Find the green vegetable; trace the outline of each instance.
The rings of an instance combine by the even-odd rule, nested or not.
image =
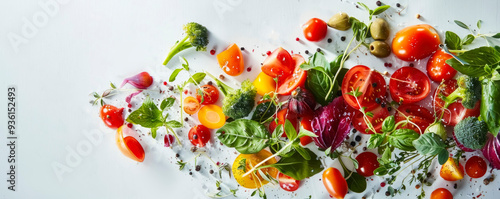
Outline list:
[[[461,98],[462,104],[465,108],[472,109],[474,108],[477,101],[481,99],[481,83],[478,78],[474,77],[464,76],[460,76],[457,81],[458,87],[454,92],[447,96],[440,96],[445,102],[444,108],[447,108],[449,105]]]
[[[361,193],[366,190],[367,185],[366,178],[363,176],[355,172],[352,172],[351,176],[347,179],[346,180],[349,190],[350,190],[356,193]]]
[[[392,115],[387,117],[386,117],[383,122],[382,125],[382,132],[392,132],[395,128],[395,119],[394,115]]]
[[[170,60],[178,53],[184,50],[192,47],[196,47],[196,51],[205,51],[207,46],[209,42],[208,37],[208,32],[207,28],[202,25],[195,22],[191,22],[187,24],[183,28],[186,34],[185,38],[180,41],[176,42],[176,43],[171,49],[167,57],[163,63],[163,65],[167,65]]]
[[[322,171],[323,169],[321,162],[317,157],[315,153],[308,149],[304,148],[305,153],[307,153],[311,158],[308,160],[304,158],[300,153],[296,153],[289,157],[284,157],[280,159],[277,163],[265,166],[259,168],[269,167],[273,167],[279,170],[280,172],[293,178],[296,180],[302,180],[306,178],[310,177]]]
[[[450,31],[446,31],[445,36],[445,43],[448,48],[448,49],[453,50],[461,50],[463,45],[459,36],[455,33]]]
[[[314,95],[315,101],[324,106],[330,103],[334,99],[334,95],[328,94],[328,90],[333,86],[330,81],[330,77],[326,73],[321,70],[315,69],[309,69],[307,75],[306,84],[306,88],[311,91],[311,93]]]
[[[480,48],[473,49],[465,52],[457,56],[458,58],[466,63],[463,64],[459,61],[455,59],[450,59],[446,60],[447,65],[448,64],[458,71],[466,75],[474,77],[479,77],[484,76],[491,75],[491,71],[484,70],[488,65],[490,68],[494,68],[500,64],[500,53],[492,47],[478,47]]]
[[[218,139],[225,145],[229,147],[233,147],[239,152],[243,154],[251,154],[256,153],[268,146],[267,143],[269,139],[269,134],[265,126],[256,121],[245,119],[238,119],[226,124],[216,132]]]
[[[448,152],[446,148],[446,145],[440,136],[434,133],[430,132],[431,133],[426,133],[422,135],[417,139],[412,142],[414,146],[420,154],[425,155],[431,155],[429,156],[439,155],[439,159],[443,158],[442,156],[448,157]]]
[[[480,119],[485,122],[488,128],[490,133],[496,136],[500,130],[500,81],[488,79],[484,79],[482,82],[482,86],[483,92],[481,101],[480,112]]]
[[[468,117],[458,123],[454,128],[455,135],[457,140],[466,147],[472,149],[482,149],[485,144],[487,140],[488,127],[484,121],[480,121],[475,117]]]
[[[445,140],[447,139],[447,133],[445,128],[441,121],[440,120],[428,126],[424,133],[428,133],[431,132],[441,136],[442,139]]]
[[[388,137],[388,142],[393,146],[404,151],[413,151],[416,149],[413,145],[413,141],[419,138],[420,134],[414,131],[415,130],[407,129],[398,129],[391,133]]]
[[[273,116],[276,111],[276,106],[272,101],[269,101],[261,103],[255,108],[255,110],[252,116],[252,120],[262,123],[266,121]]]
[[[245,117],[249,115],[253,108],[255,103],[256,89],[253,85],[249,80],[245,80],[242,84],[241,88],[230,92],[226,95],[224,99],[222,108],[225,115],[234,119],[239,119]]]

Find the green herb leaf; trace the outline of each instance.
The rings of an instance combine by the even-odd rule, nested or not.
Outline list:
[[[440,136],[434,133],[430,132],[428,133],[422,134],[419,138],[413,141],[414,146],[420,154],[425,155],[436,155],[442,151],[442,150],[446,150],[446,146],[444,142]]]
[[[311,157],[307,151],[306,152],[305,148],[302,147],[298,144],[301,142],[296,142],[298,143],[293,145],[293,146],[296,151],[306,160],[310,160],[311,158]]]
[[[276,111],[276,106],[272,101],[269,101],[265,102],[258,104],[252,116],[252,120],[262,123],[265,121],[266,121],[274,115]]]
[[[445,43],[448,48],[448,49],[455,50],[461,50],[462,48],[462,43],[460,37],[455,33],[450,31],[446,31],[445,36]]]
[[[285,121],[285,134],[286,134],[288,139],[291,141],[295,140],[296,136],[297,138],[297,133],[292,123],[287,119]]]
[[[167,122],[166,121],[165,125],[170,127],[173,128],[181,128],[183,126],[181,122],[175,120],[171,120]]]
[[[148,96],[143,102],[143,103],[140,108],[134,111],[127,117],[126,121],[131,123],[140,125],[146,128],[152,128],[156,127],[163,126],[163,121],[162,112],[154,103]]]
[[[356,90],[354,90],[350,92],[346,93],[349,95],[356,97],[358,97],[362,95],[362,92],[359,91],[359,87],[357,87]]]
[[[183,69],[184,68],[177,68],[179,69],[175,69],[172,73],[169,78],[169,82],[171,82],[175,81],[175,80],[178,75]]]
[[[300,128],[300,131],[297,137],[300,138],[305,136],[314,137],[318,137],[317,135],[312,132],[305,129],[304,128]]]
[[[175,98],[171,97],[164,99],[161,104],[160,107],[161,110],[165,110],[165,108],[167,108],[172,107],[175,101]]]
[[[153,138],[156,138],[157,132],[157,131],[159,127],[153,127],[155,128],[151,128],[151,134]]]
[[[498,38],[496,39],[500,38],[500,33],[497,33],[494,35],[490,37],[496,38]]]
[[[500,81],[496,81],[489,79],[484,79],[482,82],[482,95],[480,109],[480,114],[479,118],[487,124],[490,133],[496,136],[500,130],[500,101],[498,100],[500,95]]]
[[[464,74],[475,77],[480,77],[488,74],[485,72],[484,67],[486,65],[495,66],[500,63],[500,52],[496,51],[493,47],[478,47],[480,48],[473,49],[463,53],[463,54],[458,55],[458,59],[459,58],[468,63],[468,64],[464,65],[460,63],[460,62],[453,58],[446,60],[446,63],[453,67],[458,71]]]
[[[460,21],[456,20],[453,21],[458,25],[458,26],[463,28],[469,30],[469,27],[464,23]]]
[[[449,155],[449,152],[446,150],[442,150],[438,155],[438,161],[440,165],[441,165],[445,164],[448,159]]]
[[[117,88],[111,81],[110,84],[111,88],[116,89]]]
[[[475,37],[471,34],[469,34],[465,36],[462,40],[462,46],[468,45],[472,43],[475,39]]]
[[[380,6],[374,9],[372,15],[378,15],[382,13],[391,7],[388,5],[382,5],[384,6]]]
[[[482,28],[481,27],[482,22],[483,21],[479,20],[478,19],[477,24],[478,29]]]
[[[392,114],[391,116],[386,117],[383,122],[382,125],[382,132],[392,132],[394,130],[395,126],[395,118]]]
[[[184,57],[180,56],[179,59],[182,66],[186,71],[189,71],[189,64],[188,62]]]
[[[271,165],[267,165],[278,169],[282,173],[291,177],[297,180],[302,180],[306,178],[310,177],[322,171],[323,169],[321,162],[317,157],[315,153],[305,147],[304,149],[309,155],[311,157],[310,160],[306,160],[301,154],[297,153],[289,157],[283,157],[276,163]]]
[[[331,95],[327,96],[328,92],[333,85],[331,84],[329,75],[324,71],[321,71],[315,68],[313,69],[308,70],[306,81],[306,86],[309,91],[314,95],[316,101],[320,104],[324,106],[330,103],[334,99],[334,95],[330,94]],[[333,88],[333,92],[337,92],[338,88]]]
[[[393,146],[404,151],[413,151],[416,149],[413,145],[413,141],[419,138],[420,134],[414,131],[415,130],[407,129],[398,129],[388,136],[389,137],[388,142]]]
[[[371,112],[369,111],[365,113],[366,115],[367,116],[373,118],[374,114]]]
[[[386,147],[383,154],[382,155],[382,159],[381,157],[382,163],[383,161],[385,165],[386,164],[390,163],[392,155],[392,149],[391,151],[390,147]]]
[[[355,172],[354,171],[348,179],[346,179],[346,180],[349,190],[350,190],[356,193],[361,193],[366,190],[367,187],[366,178],[359,174]]]
[[[246,167],[246,159],[244,158],[240,160],[238,164],[239,166],[238,165],[237,170],[241,170],[246,173],[247,172]]]
[[[269,138],[269,134],[265,126],[256,121],[245,119],[238,119],[226,124],[216,132],[219,140],[225,145],[229,147],[233,147],[239,152],[243,154],[251,154],[256,153],[268,146],[267,141]]]
[[[383,134],[372,134],[368,142],[367,146],[369,149],[373,149],[381,145],[383,142],[385,138],[385,133]]]
[[[368,11],[370,11],[369,7],[365,4],[360,2],[357,2],[358,4]]]
[[[193,74],[191,78],[187,81],[186,80],[185,85],[190,84],[188,83],[198,84],[205,78],[206,74],[207,73],[202,72],[198,72],[198,73]]]

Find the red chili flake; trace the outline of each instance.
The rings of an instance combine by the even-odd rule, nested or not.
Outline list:
[[[381,188],[382,187],[385,187],[386,183],[384,182],[380,183]]]
[[[291,54],[293,54],[293,50],[292,49]]]
[[[184,90],[184,94],[188,94],[188,90]]]
[[[167,82],[165,81],[164,80],[163,85],[167,85]]]
[[[271,55],[271,51],[267,51],[266,53],[268,56]]]
[[[300,41],[300,40],[297,36],[296,41]]]
[[[128,108],[131,108],[132,106],[132,104],[128,104]]]
[[[211,49],[213,50],[210,50],[210,54],[213,55],[215,55],[216,52],[215,49]]]
[[[247,68],[247,72],[249,72],[253,69],[250,67],[249,67]]]
[[[216,165],[219,166],[220,164],[220,162],[217,162]]]
[[[133,124],[132,123],[128,123],[127,126],[127,127],[132,128],[133,126]]]

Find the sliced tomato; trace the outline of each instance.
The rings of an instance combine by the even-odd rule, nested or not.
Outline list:
[[[219,98],[219,92],[217,88],[215,86],[206,84],[208,85],[206,85],[201,86],[201,92],[200,89],[196,89],[196,99],[204,105],[213,104],[217,102]],[[203,94],[203,98],[202,96]]]
[[[289,176],[282,173],[279,173],[278,178],[279,184],[282,189],[286,191],[292,192],[297,190],[299,188],[300,182],[299,180],[295,180],[295,179]]]
[[[434,110],[436,111],[436,115],[439,116],[443,113],[442,121],[444,124],[454,126],[459,122],[464,119],[468,117],[478,117],[480,114],[480,101],[476,102],[474,109],[466,109],[461,103],[461,99],[449,105],[447,109],[443,112],[444,101],[438,96],[442,95],[447,96],[451,94],[454,90],[458,88],[457,81],[453,79],[446,81],[437,88],[434,93]]]
[[[455,181],[460,180],[464,178],[464,169],[461,163],[457,162],[451,157],[449,157],[446,163],[442,165],[440,172],[440,175],[444,180],[449,181]]]
[[[125,125],[123,125],[117,129],[117,133],[115,139],[118,147],[122,153],[124,155],[131,159],[136,161],[139,162],[143,162],[144,158],[145,158],[145,154],[144,150],[142,146],[134,137],[130,136],[128,136],[124,137],[123,133],[128,134],[130,134],[133,130]]]
[[[445,62],[447,60],[453,57],[442,50],[437,50],[428,61],[427,64],[427,75],[428,73],[430,79],[434,81],[439,83],[443,81],[444,80],[449,80],[453,78],[457,73],[457,71]]]
[[[398,111],[396,111],[395,118],[396,123],[400,121],[406,120],[406,117],[409,117],[411,122],[415,123],[418,127],[412,124],[408,124],[404,126],[400,126],[397,128],[407,129],[411,129],[418,133],[422,133],[426,130],[428,126],[434,122],[434,118],[433,114],[429,110],[422,106],[413,104],[408,104],[410,105],[403,105],[399,106]]]
[[[389,111],[385,108],[380,107],[379,105],[378,107],[370,111],[373,115],[373,117],[371,117],[367,116],[369,121],[373,126],[376,132],[379,133],[381,132],[383,120],[390,115]],[[352,123],[354,128],[360,132],[366,134],[373,134],[374,132],[369,130],[368,127],[363,118],[363,114],[359,111],[357,111],[353,119]]]
[[[372,110],[379,106],[382,101],[384,101],[386,94],[386,86],[385,81],[382,75],[378,72],[372,70],[366,66],[362,65],[357,65],[350,69],[346,74],[343,80],[341,89],[343,97],[347,104],[348,104],[355,109],[359,110],[362,107],[366,107],[366,111]],[[352,95],[353,91],[357,91],[361,93],[357,98]]]
[[[394,73],[391,77],[389,84],[389,88],[391,96],[394,101],[401,102],[401,104],[409,104],[417,102],[422,100],[429,95],[431,87],[429,79],[424,73],[417,69],[413,67],[402,67],[394,72]]]
[[[311,122],[313,118],[312,116],[306,115],[301,120],[301,127],[308,131],[313,132],[311,124]],[[313,141],[311,137],[309,136],[305,136],[300,138],[301,145],[305,146]]]
[[[199,109],[200,108],[200,104],[198,100],[195,97],[189,96],[185,98],[183,102],[183,110],[188,114],[192,115],[196,113]]]
[[[241,74],[244,70],[244,62],[242,53],[240,49],[236,44],[232,44],[225,50],[217,55],[217,59],[220,66],[223,71],[227,74],[231,76],[237,76]]]
[[[286,78],[283,82],[279,82],[280,84],[278,88],[277,93],[281,95],[288,95],[298,87],[303,87],[304,84],[306,80],[307,75],[307,71],[304,70],[300,68],[300,65],[305,61],[303,57],[302,56],[297,54],[292,54],[292,58],[295,64],[295,69],[292,75]]]
[[[288,108],[285,108],[281,110],[274,116],[278,119],[278,123],[277,124],[274,120],[270,123],[269,127],[270,133],[274,132],[275,128],[279,125],[282,125],[284,129],[284,127],[285,121],[288,120],[292,123],[296,130],[298,129],[298,122],[297,115],[288,111]],[[282,137],[286,137],[286,133],[285,132],[282,136]]]
[[[265,59],[261,68],[263,72],[275,79],[277,76],[281,82],[282,81],[292,74],[295,68],[295,63],[290,53],[281,47],[280,47],[275,50]]]

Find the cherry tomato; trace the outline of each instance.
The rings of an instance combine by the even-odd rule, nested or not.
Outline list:
[[[369,121],[373,126],[376,132],[379,133],[381,132],[383,120],[390,115],[389,111],[385,108],[380,107],[379,105],[378,107],[370,111],[369,112],[373,113],[373,117],[371,117],[367,116]],[[360,111],[356,111],[356,113],[353,119],[352,123],[354,128],[360,132],[366,134],[373,134],[374,132],[369,130],[367,125],[365,121],[364,120],[363,115]]]
[[[385,81],[382,75],[378,72],[372,70],[366,66],[362,65],[357,65],[350,69],[346,74],[343,80],[341,88],[342,95],[347,104],[348,104],[355,109],[359,110],[362,107],[366,107],[365,111],[369,111],[374,109],[380,105],[376,102],[379,100],[382,101],[385,99],[386,91],[386,86]],[[357,90],[362,94],[356,98],[352,95],[348,94],[353,92]]]
[[[461,100],[459,100],[449,105],[447,109],[443,114],[442,122],[447,125],[454,126],[459,122],[464,119],[468,117],[478,117],[480,114],[480,101],[476,102],[474,109],[467,109],[461,104]],[[445,104],[443,100],[438,96],[442,95],[447,96],[451,94],[454,90],[458,88],[457,82],[454,78],[450,80],[447,80],[437,88],[434,93],[434,110],[436,111],[436,115],[439,116],[443,113],[443,107]]]
[[[445,180],[448,181],[455,181],[463,179],[464,175],[464,169],[463,167],[459,162],[458,165],[452,157],[449,157],[446,163],[442,165],[440,172],[440,176]]]
[[[244,62],[241,50],[240,49],[236,44],[231,44],[227,49],[220,53],[216,56],[219,64],[223,71],[227,74],[231,76],[237,76],[241,74],[244,70]]]
[[[424,73],[417,69],[412,67],[402,67],[394,72],[392,76],[389,83],[389,89],[393,100],[399,102],[403,104],[409,104],[417,102],[422,100],[427,97],[430,92],[431,87],[429,79]]]
[[[435,190],[431,193],[430,199],[453,199],[453,196],[450,191],[444,188],[439,188]]]
[[[302,118],[300,123],[303,129],[308,130],[308,131],[313,132],[311,124],[311,122],[313,118],[312,116],[307,115]],[[301,145],[305,146],[313,141],[311,137],[309,136],[305,136],[300,138]]]
[[[279,77],[279,81],[284,81],[288,76],[292,75],[293,72],[295,68],[295,63],[292,57],[289,53],[289,52],[284,49],[280,47],[275,50],[265,59],[261,68],[264,73],[273,78]]]
[[[438,34],[436,30],[431,26],[426,24],[420,24],[407,27],[397,32],[392,42],[392,50],[395,55],[400,59],[406,61],[415,61],[427,57],[433,53],[437,50],[440,43],[440,39]]]
[[[289,120],[295,128],[297,131],[298,127],[298,122],[297,115],[288,111],[288,108],[285,108],[281,110],[274,116],[278,119],[278,123],[277,124],[274,120],[270,123],[269,127],[270,133],[274,132],[275,129],[278,125],[282,125],[283,129],[286,120]],[[282,136],[282,137],[286,137],[286,133],[285,132]]]
[[[189,96],[185,98],[183,102],[183,109],[186,113],[191,115],[196,113],[199,109],[200,108],[200,104],[198,100],[195,98],[191,96]]]
[[[114,106],[107,104],[100,108],[100,116],[105,125],[109,127],[109,128],[116,129],[123,125],[124,123],[123,112],[124,108],[118,108]]]
[[[418,127],[412,124],[408,124],[404,126],[400,126],[397,128],[410,129],[411,129],[418,133],[422,133],[426,130],[428,126],[434,122],[434,116],[429,110],[422,106],[413,104],[408,104],[410,105],[403,105],[399,106],[398,111],[396,111],[395,116],[395,121],[396,123],[401,121],[406,120],[406,117],[409,117],[411,122],[415,123]]]
[[[123,154],[129,158],[138,162],[143,162],[144,158],[145,158],[145,154],[144,150],[142,146],[134,137],[130,136],[123,137],[123,133],[128,134],[130,134],[134,131],[125,125],[123,125],[117,129],[117,133],[115,137],[116,142],[119,149],[122,153]]]
[[[202,107],[198,113],[198,118],[201,124],[208,128],[213,129],[221,128],[225,123],[226,121],[226,117],[224,113],[223,112],[221,107],[216,105],[206,105]]]
[[[292,192],[297,190],[298,189],[300,185],[300,181],[293,178],[282,173],[279,173],[278,178],[279,184],[282,189],[286,191]]]
[[[483,176],[487,171],[487,164],[484,160],[484,159],[478,156],[473,156],[467,160],[465,167],[465,170],[468,176],[469,176],[472,178],[479,178]]]
[[[219,98],[219,92],[215,86],[206,84],[208,85],[205,85],[201,86],[202,92],[201,90],[201,93],[199,89],[196,89],[196,97],[199,102],[204,105],[211,104],[213,104],[217,102]],[[203,94],[203,98],[202,100],[202,95],[199,95],[202,93]]]
[[[195,146],[200,147],[204,147],[208,141],[209,141],[211,136],[210,129],[202,125],[197,125],[193,127],[192,127],[189,132],[188,137],[191,143]]]
[[[333,198],[344,198],[347,193],[348,189],[348,186],[346,181],[338,169],[331,167],[325,169],[322,176],[322,180],[325,187],[329,193]]]
[[[430,79],[434,81],[439,83],[443,81],[444,80],[450,80],[456,75],[457,71],[445,62],[448,59],[452,58],[452,56],[446,53],[442,50],[437,50],[428,61],[427,64],[427,73]]]
[[[320,19],[316,18],[312,18],[303,25],[302,26],[303,32],[306,39],[310,41],[319,41],[325,38],[325,37],[327,33],[327,23],[324,21]]]
[[[250,189],[254,189],[259,188],[269,182],[262,177],[261,177],[259,172],[242,177],[245,173],[253,168],[253,166],[273,155],[272,153],[264,149],[257,153],[253,154],[242,154],[238,155],[234,161],[232,166],[232,170],[234,177],[238,184],[246,188]],[[268,173],[271,177],[276,178],[278,171],[276,168],[270,167],[260,169],[264,174]],[[276,163],[277,161],[274,157],[262,164],[262,166]]]
[[[255,87],[259,95],[263,96],[266,94],[270,94],[271,98],[273,95],[273,93],[276,89],[276,83],[273,78],[267,75],[263,72],[261,72],[254,81],[253,84]]]
[[[295,69],[292,75],[286,78],[284,81],[280,82],[280,84],[278,88],[277,93],[281,95],[288,95],[298,87],[303,87],[304,84],[306,80],[307,75],[307,71],[300,68],[300,65],[304,62],[304,58],[300,55],[295,54],[291,56],[295,62]]]
[[[364,152],[355,157],[359,164],[358,166],[358,169],[356,169],[357,173],[358,173],[363,176],[368,177],[374,175],[373,171],[379,167],[379,163],[377,159],[378,158],[377,155],[371,152]]]

